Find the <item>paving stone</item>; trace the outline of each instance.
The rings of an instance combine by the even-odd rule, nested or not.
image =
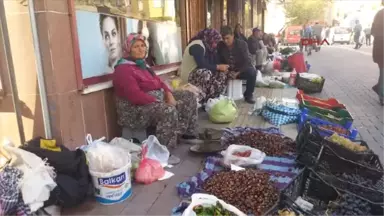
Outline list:
[[[320,75],[324,76],[326,80],[323,91],[319,96],[326,98],[332,95],[341,102],[345,104],[352,114],[355,120],[354,124],[358,129],[363,139],[370,141],[370,147],[374,150],[376,154],[382,155],[382,148],[384,135],[383,128],[383,108],[379,105],[377,96],[370,88],[377,83],[378,75],[377,65],[372,62],[371,56],[359,53],[352,49],[348,50],[335,47],[325,47],[321,52],[314,54],[306,59],[311,65],[311,70]],[[345,64],[339,63],[344,59],[349,59],[351,63]]]

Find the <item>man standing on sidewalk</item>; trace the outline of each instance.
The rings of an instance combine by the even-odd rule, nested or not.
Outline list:
[[[371,44],[371,28],[369,25],[368,27],[364,29],[365,36],[366,40],[366,46],[370,46]]]
[[[362,30],[362,26],[359,21],[360,20],[356,20],[356,24],[353,31],[354,33],[354,40],[355,44],[356,44],[354,49],[358,49],[363,45],[360,42],[360,38]]]
[[[379,76],[378,83],[374,86],[371,88],[378,94],[380,101],[381,105],[384,105],[384,85],[383,87],[384,81],[384,31],[384,9],[381,9],[375,16],[372,26],[372,36],[374,37],[373,46],[373,54],[372,52],[373,61],[378,64],[379,68],[380,75]]]
[[[317,42],[317,44],[315,45],[319,46],[318,50],[320,50],[320,43],[322,42],[322,38],[323,28],[318,22],[316,22],[312,29],[313,29],[313,33],[316,38]]]

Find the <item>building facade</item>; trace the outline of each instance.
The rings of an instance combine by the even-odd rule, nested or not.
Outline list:
[[[0,51],[0,139],[9,139],[16,144],[21,144],[25,141],[37,136],[52,138],[72,149],[84,144],[85,135],[89,133],[95,138],[104,137],[108,139],[121,135],[121,130],[117,124],[113,88],[111,81],[114,65],[121,54],[121,43],[126,35],[132,32],[139,32],[147,36],[150,49],[148,60],[158,74],[164,77],[176,72],[180,63],[184,47],[192,36],[209,24],[213,28],[220,28],[223,24],[234,25],[239,22],[248,31],[256,26],[263,27],[264,2],[260,0],[114,0],[107,1],[89,0],[33,0],[34,8],[28,8],[30,0],[1,0],[5,13],[1,14]],[[31,17],[30,11],[36,15]]]

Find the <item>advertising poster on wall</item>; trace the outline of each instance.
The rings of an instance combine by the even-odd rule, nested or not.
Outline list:
[[[114,15],[104,13],[76,10],[77,33],[78,37],[80,54],[81,70],[83,79],[102,76],[112,74],[117,61],[122,57],[122,42],[128,33],[141,33],[147,38],[148,51],[147,62],[150,66],[165,65],[180,62],[182,58],[181,37],[180,28],[172,21],[146,21]]]
[[[119,17],[108,15],[84,11],[76,11],[77,28],[82,71],[83,79],[113,73],[113,68],[118,60],[120,59],[122,54],[121,45],[121,30],[119,27]]]

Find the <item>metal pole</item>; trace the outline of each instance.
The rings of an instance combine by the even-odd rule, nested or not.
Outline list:
[[[34,0],[28,0],[28,6],[31,25],[31,29],[32,31],[34,48],[36,60],[38,85],[41,103],[42,109],[43,122],[44,124],[45,136],[48,140],[52,138],[51,125],[49,112],[46,92],[44,75],[42,67],[41,53],[40,48],[38,35],[36,21],[34,5]]]
[[[12,91],[12,96],[15,114],[16,114],[16,118],[19,132],[20,141],[22,145],[25,143],[25,136],[23,124],[22,119],[22,115],[19,104],[20,100],[19,100],[17,87],[16,83],[14,67],[11,50],[10,45],[9,34],[7,24],[4,4],[4,0],[0,0],[0,21],[1,23],[0,28],[0,32],[2,35],[2,41],[4,45],[4,47],[5,59],[9,75],[9,79]]]

